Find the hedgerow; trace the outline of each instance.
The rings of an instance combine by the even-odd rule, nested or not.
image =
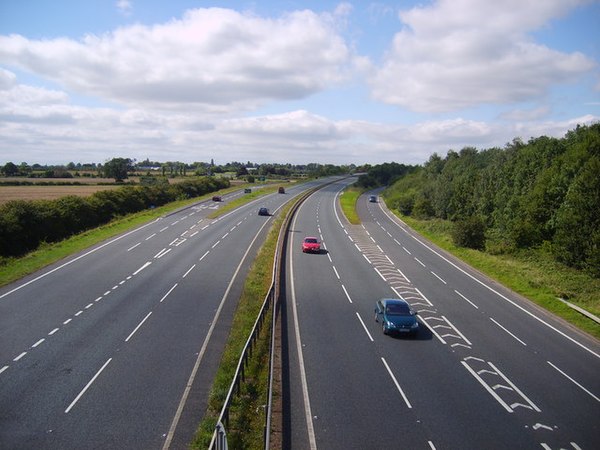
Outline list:
[[[104,224],[115,218],[140,211],[149,208],[163,205],[172,201],[197,197],[229,186],[229,180],[207,177],[196,180],[169,185],[141,186],[125,186],[118,189],[97,192],[88,197],[68,196],[53,200],[36,200],[32,201],[18,200],[9,201],[0,207],[0,257],[20,256],[35,249],[43,242],[50,243],[59,241],[78,233]]]

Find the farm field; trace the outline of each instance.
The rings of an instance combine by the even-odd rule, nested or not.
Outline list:
[[[74,195],[84,197],[89,196],[95,192],[119,188],[121,186],[116,185],[88,185],[64,186],[60,185],[54,186],[0,186],[0,205],[12,200],[37,200],[46,199],[50,200],[69,195]]]

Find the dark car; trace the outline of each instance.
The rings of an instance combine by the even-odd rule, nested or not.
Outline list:
[[[375,321],[381,323],[384,334],[405,334],[414,335],[418,332],[419,324],[416,317],[417,313],[413,311],[408,303],[402,299],[381,299],[376,302],[375,313]]]
[[[251,188],[245,188],[244,191],[244,193],[250,193],[252,192]]]
[[[269,210],[265,207],[260,207],[258,211],[258,215],[264,216],[268,216],[270,215]]]
[[[285,188],[281,186],[278,189],[278,193],[281,194],[285,194]]]
[[[220,196],[213,196],[212,199],[212,201],[216,202],[220,202],[222,201],[222,197]]]
[[[371,195],[370,197],[369,195],[369,202],[377,202],[377,197],[375,195]]]

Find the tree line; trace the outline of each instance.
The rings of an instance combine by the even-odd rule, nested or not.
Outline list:
[[[0,166],[0,174],[9,177],[48,178],[70,178],[82,176],[87,177],[100,177],[113,178],[118,182],[128,179],[130,175],[144,173],[148,176],[152,175],[174,177],[184,177],[188,175],[203,176],[226,173],[234,173],[239,177],[254,175],[262,177],[279,176],[286,177],[299,176],[318,177],[348,173],[357,169],[354,164],[338,166],[330,164],[311,163],[298,165],[271,163],[258,164],[249,161],[245,163],[234,161],[220,165],[215,164],[213,159],[209,162],[195,162],[190,164],[178,161],[159,162],[150,160],[136,161],[135,159],[119,157],[108,160],[103,163],[78,163],[70,162],[65,165],[41,165],[36,163],[31,165],[25,162],[18,164],[10,162]]]
[[[389,206],[407,215],[422,219],[439,218],[454,222],[454,241],[459,245],[501,253],[507,253],[521,249],[541,247],[549,250],[556,259],[569,266],[585,270],[600,277],[600,122],[587,126],[578,126],[562,138],[538,137],[525,143],[517,138],[503,148],[493,148],[482,150],[466,147],[458,152],[451,151],[443,158],[434,153],[424,165],[411,167],[396,167],[397,173],[391,175],[380,167],[374,168],[359,182],[367,186],[375,181],[381,185],[390,185],[384,194]],[[385,182],[386,176],[392,183]]]
[[[0,206],[0,257],[20,256],[35,249],[43,242],[50,243],[62,240],[70,236],[106,223],[114,218],[178,200],[200,196],[229,186],[229,180],[209,177],[196,180],[190,180],[171,185],[167,183],[150,186],[124,186],[117,189],[97,192],[88,197],[68,196],[53,200],[38,200],[30,201],[18,200],[10,201]]]

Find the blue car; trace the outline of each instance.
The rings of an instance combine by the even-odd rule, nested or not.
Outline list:
[[[419,323],[416,318],[417,313],[411,309],[409,304],[404,299],[381,299],[376,302],[375,313],[375,321],[381,323],[384,334],[407,334],[413,336],[417,334],[419,327]]]

